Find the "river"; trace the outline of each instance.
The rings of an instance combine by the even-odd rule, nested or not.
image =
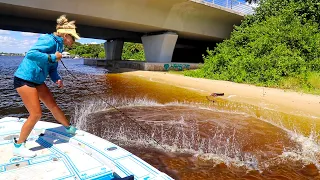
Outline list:
[[[46,83],[53,93],[58,104],[72,121],[80,128],[119,145],[133,153],[167,174],[176,179],[190,180],[235,179],[320,179],[318,171],[320,167],[320,146],[318,133],[320,125],[317,119],[309,117],[295,116],[242,104],[219,100],[214,103],[207,100],[204,94],[190,90],[122,73],[110,73],[104,68],[85,66],[82,59],[75,60],[69,59],[63,59],[64,63],[77,78],[77,81],[59,64],[59,72],[64,82],[65,88],[60,89],[48,79]],[[27,117],[28,113],[24,107],[20,98],[13,88],[13,74],[23,57],[12,57],[0,56],[0,118],[6,116]],[[55,122],[53,117],[43,104],[43,121]],[[120,109],[125,115],[112,108],[110,104]]]

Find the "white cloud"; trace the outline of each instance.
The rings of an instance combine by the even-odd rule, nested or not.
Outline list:
[[[0,28],[0,35],[9,35],[10,33],[10,31],[6,30],[1,30]]]
[[[31,46],[38,40],[34,39],[30,39],[32,40],[27,39],[19,40],[9,36],[0,36],[0,48],[3,49],[7,49],[9,48],[13,49],[18,50],[18,49],[23,52],[26,51],[31,48]]]
[[[37,36],[40,34],[28,32],[21,32],[21,35],[24,36]]]
[[[0,46],[11,46],[15,44],[16,39],[13,38],[9,36],[0,36]]]
[[[20,43],[20,47],[30,47],[38,40],[21,40]]]
[[[92,43],[88,43],[91,44],[99,44],[96,42],[90,42]]]

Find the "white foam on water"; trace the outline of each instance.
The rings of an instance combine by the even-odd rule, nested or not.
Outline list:
[[[90,114],[108,110],[114,108],[110,106],[113,106],[121,109],[122,107],[139,106],[159,106],[161,105],[155,102],[155,101],[144,98],[129,99],[125,98],[117,98],[111,97],[113,98],[109,98],[102,100],[100,99],[83,102],[82,104],[75,107],[75,112],[73,118],[74,122],[79,129],[85,130],[89,127],[85,126],[87,125],[87,118]]]
[[[290,136],[291,140],[292,140],[300,145],[301,146],[296,148],[288,151],[284,151],[281,157],[285,159],[287,158],[291,160],[297,161],[301,161],[305,164],[309,164],[311,163],[315,165],[319,170],[320,168],[320,151],[319,134],[312,130],[309,136],[307,137],[298,132],[294,131],[292,131],[288,132]]]
[[[102,138],[108,139],[112,137],[111,141],[115,141],[121,146],[132,146],[132,145],[149,148],[154,148],[167,151],[167,152],[184,153],[192,154],[196,157],[206,160],[210,159],[218,163],[222,162],[228,165],[232,164],[234,166],[245,166],[249,169],[258,169],[258,164],[256,158],[248,153],[242,153],[240,148],[237,144],[235,133],[231,136],[226,135],[223,129],[216,128],[214,137],[208,139],[200,137],[200,131],[197,122],[190,123],[185,121],[183,115],[178,119],[153,122],[147,121],[148,124],[152,123],[152,128],[150,134],[147,136],[145,132],[137,130],[130,126],[122,126],[118,129],[111,125],[105,128],[101,134]],[[147,99],[148,98],[131,100],[123,98],[121,99],[111,98],[106,100],[108,103],[100,100],[87,102],[78,107],[75,114],[76,124],[80,129],[87,130],[86,126],[89,114],[109,110],[110,108],[109,103],[119,108],[123,107],[144,106],[148,107],[153,106],[181,106],[190,107],[191,105],[174,102],[163,105]],[[202,109],[214,111],[216,110],[203,107]],[[192,105],[194,108],[199,107],[200,106]],[[164,126],[172,126],[169,129]],[[157,138],[159,138],[158,142],[156,142]]]
[[[284,149],[282,154],[278,157],[284,160],[299,161],[303,162],[305,164],[314,164],[319,170],[320,168],[320,144],[319,140],[320,134],[314,130],[316,128],[312,128],[309,136],[306,136],[302,133],[296,130],[293,125],[292,130],[291,130],[285,127],[281,122],[282,121],[275,122],[271,120],[267,120],[262,118],[259,119],[263,121],[273,125],[286,132],[287,133],[289,138],[294,142],[298,144],[298,146],[293,148],[288,149]]]

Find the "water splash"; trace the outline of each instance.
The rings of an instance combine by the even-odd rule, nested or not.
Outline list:
[[[265,167],[269,167],[270,165],[271,164],[280,163],[285,160],[289,160],[295,162],[301,162],[306,165],[309,164],[314,164],[319,170],[320,168],[320,143],[319,136],[320,138],[320,133],[315,130],[315,126],[312,126],[311,130],[310,131],[309,136],[303,135],[303,133],[298,130],[297,129],[294,125],[291,125],[291,129],[285,127],[281,121],[276,121],[273,119],[268,119],[265,117],[261,117],[260,120],[271,124],[281,129],[287,133],[290,139],[298,144],[298,146],[292,148],[284,149],[282,154],[275,158],[273,162],[269,161],[263,163]]]
[[[103,126],[104,128],[91,129],[92,133],[116,143],[121,146],[134,146],[164,150],[168,152],[193,154],[193,156],[203,160],[214,160],[214,163],[218,164],[222,162],[228,165],[239,166],[243,166],[249,169],[259,169],[257,157],[249,153],[243,153],[236,137],[236,131],[234,128],[231,136],[226,132],[225,128],[215,127],[214,135],[209,137],[202,137],[199,129],[199,125],[196,121],[186,122],[183,115],[179,119],[175,119],[163,121],[144,121],[143,124],[139,121],[141,125],[148,124],[151,129],[148,129],[148,136],[139,128],[129,122],[119,121],[114,121]],[[96,120],[88,118],[92,114],[104,111],[108,111],[112,110],[108,104],[115,106],[118,108],[144,106],[148,107],[157,106],[166,106],[181,105],[190,107],[190,105],[183,104],[176,102],[165,104],[159,104],[146,98],[132,100],[124,98],[110,98],[103,101],[101,100],[87,102],[76,108],[74,119],[78,128],[88,131],[91,128],[87,126],[90,122]],[[159,144],[154,139],[158,140]]]
[[[91,129],[92,133],[109,140],[121,146],[133,146],[163,150],[167,152],[182,153],[188,153],[200,159],[211,161],[215,164],[223,163],[229,166],[244,167],[249,170],[257,170],[261,171],[269,167],[282,162],[285,160],[301,161],[305,164],[313,163],[319,168],[319,157],[320,148],[318,139],[320,135],[312,131],[308,138],[296,130],[291,130],[285,127],[281,121],[264,117],[257,118],[284,131],[292,141],[297,143],[298,147],[284,148],[282,154],[277,157],[260,162],[255,155],[242,151],[239,139],[237,139],[236,130],[234,129],[231,135],[227,133],[225,129],[218,126],[213,130],[214,134],[209,137],[203,137],[200,132],[198,122],[194,121],[186,121],[183,115],[178,119],[154,121],[150,120],[145,120],[137,118],[140,125],[148,125],[152,127],[148,129],[147,133],[138,128],[131,122],[125,122],[123,118],[120,121],[106,122],[107,124],[102,125],[103,129]],[[154,107],[159,106],[164,107],[168,106],[185,107],[190,107],[212,111],[219,112],[244,115],[244,117],[253,116],[239,112],[231,112],[215,109],[197,104],[188,104],[176,102],[172,102],[167,104],[160,104],[155,101],[144,98],[130,99],[115,97],[102,100],[97,100],[86,102],[76,108],[74,119],[79,128],[85,130],[89,130],[88,124],[96,119],[90,119],[89,116],[93,114],[106,111],[111,112],[112,110],[108,104],[121,108],[135,107]],[[155,139],[161,143],[158,144]]]
[[[99,112],[108,110],[114,108],[110,106],[113,106],[119,108],[123,107],[138,106],[159,106],[161,105],[153,101],[146,98],[138,98],[131,100],[133,99],[121,98],[110,97],[102,100],[100,99],[93,99],[89,101],[84,102],[81,104],[76,106],[75,108],[75,112],[73,116],[73,121],[79,129],[86,130],[88,129],[87,122],[87,117],[91,114]]]
[[[307,137],[296,131],[291,131],[289,132],[290,136],[291,139],[299,144],[301,146],[294,148],[296,149],[285,150],[281,156],[283,159],[287,159],[295,161],[301,161],[305,164],[314,164],[319,170],[320,168],[320,147],[319,136],[320,134],[312,130],[309,136]]]

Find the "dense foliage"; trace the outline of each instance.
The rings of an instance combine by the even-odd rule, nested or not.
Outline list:
[[[235,27],[230,38],[222,42],[213,50],[207,50],[208,54],[204,58],[205,63],[200,70],[189,72],[185,74],[192,76],[231,81],[242,83],[248,83],[267,86],[300,89],[320,89],[320,35],[319,31],[320,13],[320,0],[261,0],[260,5],[256,10],[254,15],[247,16],[240,26]]]
[[[122,56],[122,59],[127,60],[134,60],[145,61],[145,57],[143,45],[138,43],[125,42],[124,44]]]
[[[65,48],[65,50],[74,56],[77,55],[84,58],[105,58],[105,54],[104,45],[102,44],[82,44],[77,42],[76,41],[71,48]],[[144,52],[142,44],[135,43],[125,42],[123,48],[122,59],[129,60],[129,59],[140,60],[145,60]]]

